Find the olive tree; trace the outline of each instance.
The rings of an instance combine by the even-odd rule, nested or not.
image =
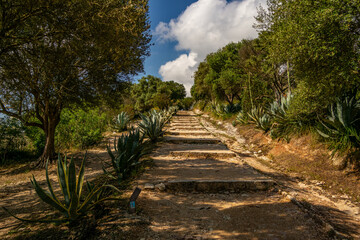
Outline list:
[[[149,45],[150,41],[148,15],[148,0],[112,0],[106,1],[96,0],[52,1],[48,3],[37,1],[8,0],[1,1],[0,18],[0,27],[9,26],[7,30],[1,29],[7,37],[0,41],[1,56],[0,61],[0,112],[20,120],[24,125],[39,127],[45,132],[46,142],[44,151],[38,164],[44,165],[46,159],[52,159],[55,154],[54,140],[55,130],[59,122],[62,109],[77,104],[87,103],[95,104],[101,100],[112,98],[111,94],[123,91],[124,82],[128,82],[130,77],[143,70],[143,61],[145,56],[149,55]],[[15,19],[19,19],[18,26],[10,27]]]

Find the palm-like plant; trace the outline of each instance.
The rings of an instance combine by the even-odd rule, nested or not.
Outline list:
[[[111,158],[111,164],[115,171],[117,177],[115,177],[103,168],[104,172],[113,178],[117,179],[121,181],[129,177],[133,168],[139,163],[139,159],[146,153],[145,149],[145,145],[143,143],[143,136],[138,129],[130,131],[127,135],[126,133],[117,139],[114,140],[114,147],[115,153],[112,152],[109,146],[107,148],[108,153]]]
[[[125,112],[121,112],[116,118],[115,120],[114,127],[116,130],[120,132],[126,130],[128,125],[130,121],[130,119],[129,115]]]
[[[32,220],[19,218],[12,214],[5,208],[3,209],[14,217],[22,221],[35,222],[49,222],[62,223],[67,222],[71,223],[86,215],[89,210],[99,203],[106,200],[110,200],[112,198],[98,198],[99,194],[105,187],[109,187],[117,191],[120,191],[118,189],[111,185],[93,186],[86,196],[82,196],[82,191],[84,179],[85,167],[84,167],[86,156],[83,158],[77,179],[76,176],[75,164],[72,157],[69,164],[66,156],[63,161],[59,154],[57,168],[58,180],[63,196],[63,200],[56,196],[49,177],[48,170],[48,161],[46,164],[46,179],[49,192],[40,187],[34,176],[31,182],[36,192],[40,199],[54,208],[64,215],[64,218],[60,219],[52,219]]]
[[[320,135],[324,138],[329,140],[333,143],[329,146],[334,150],[333,154],[337,151],[343,152],[352,148],[360,149],[360,100],[356,100],[353,96],[352,98],[346,97],[344,100],[337,99],[336,103],[332,104],[329,109],[329,114],[327,118],[328,119],[320,120],[320,125],[317,130]]]

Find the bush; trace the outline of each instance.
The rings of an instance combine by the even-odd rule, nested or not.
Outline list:
[[[61,114],[61,119],[59,124],[56,129],[56,133],[55,137],[56,145],[59,150],[62,149],[77,148],[84,149],[95,144],[103,139],[102,133],[105,132],[108,124],[108,118],[106,114],[101,112],[99,109],[91,109],[86,111],[81,109],[64,109]]]
[[[41,155],[45,147],[46,137],[45,139],[45,134],[43,130],[37,127],[25,127],[25,132],[26,136],[30,139],[34,147],[36,156],[40,156]]]
[[[187,97],[178,101],[177,106],[180,108],[178,109],[186,110],[190,110],[193,106],[194,102],[193,98],[189,97]]]
[[[29,142],[25,139],[24,128],[21,123],[17,119],[9,117],[4,117],[0,119],[0,163],[3,164],[11,159],[12,160],[17,160],[21,159],[25,155],[29,155]]]

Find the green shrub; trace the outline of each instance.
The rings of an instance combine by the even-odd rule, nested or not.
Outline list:
[[[125,112],[121,112],[116,118],[114,123],[113,126],[118,132],[120,132],[128,129],[127,128],[127,127],[130,121],[130,119],[129,115]]]
[[[75,164],[72,157],[69,164],[68,164],[66,156],[63,161],[59,154],[57,166],[58,183],[62,191],[63,196],[63,200],[59,199],[59,197],[55,195],[48,173],[48,162],[46,165],[46,180],[49,192],[45,191],[36,180],[34,176],[31,182],[39,198],[46,203],[57,210],[63,215],[63,219],[52,219],[32,220],[19,218],[10,213],[7,209],[3,207],[5,211],[6,211],[19,220],[31,222],[49,222],[62,223],[69,222],[70,224],[78,220],[82,217],[88,214],[89,210],[93,208],[97,204],[111,198],[98,198],[99,194],[103,188],[109,187],[117,191],[120,191],[112,185],[106,185],[91,187],[91,191],[88,192],[86,196],[82,196],[82,191],[84,179],[85,167],[84,167],[86,156],[83,158],[77,179],[76,176],[76,171]],[[98,201],[94,201],[97,197]]]
[[[41,155],[45,147],[46,138],[43,130],[37,127],[25,127],[25,132],[26,136],[30,139],[34,147],[36,156],[37,155]]]
[[[114,147],[115,153],[112,153],[110,146],[107,147],[107,151],[111,158],[111,164],[116,173],[116,177],[115,177],[103,168],[104,172],[110,177],[115,178],[119,180],[119,182],[128,178],[131,176],[131,172],[138,163],[140,158],[145,154],[145,146],[143,143],[143,136],[138,129],[130,131],[128,134],[124,134],[119,138],[114,140]]]
[[[81,109],[64,109],[61,114],[61,120],[59,124],[56,129],[56,133],[55,137],[56,145],[59,150],[63,149],[76,148],[84,149],[95,144],[103,139],[102,133],[105,132],[108,124],[108,119],[106,114],[101,112],[99,109],[91,109],[86,111]]]
[[[194,101],[194,99],[190,97],[186,97],[186,98],[179,100],[177,104],[178,107],[183,110],[189,110],[193,107]]]
[[[24,132],[24,128],[21,123],[17,119],[8,117],[0,118],[0,165],[11,160],[18,160],[25,155],[28,155],[29,149],[29,144],[26,140]]]
[[[347,97],[343,99],[337,99],[336,103],[332,104],[329,109],[329,114],[326,119],[319,120],[320,124],[317,130],[322,137],[330,142],[330,149],[333,149],[334,153],[338,151],[343,152],[355,149],[360,150],[360,100],[356,100],[355,97]]]

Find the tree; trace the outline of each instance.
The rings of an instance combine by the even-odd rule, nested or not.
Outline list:
[[[278,0],[268,0],[268,10],[261,9],[257,18],[257,27],[260,31],[259,37],[269,53],[268,61],[273,64],[284,64],[290,72],[297,86],[295,97],[293,101],[297,106],[296,110],[307,114],[321,110],[344,92],[353,89],[359,88],[360,82],[359,70],[360,8],[360,2],[352,0],[336,1],[328,0],[320,1],[306,0],[300,1]]]
[[[172,104],[173,104],[178,100],[185,98],[186,92],[184,85],[177,83],[173,81],[169,81],[163,82],[160,78],[149,75],[141,78],[138,83],[133,85],[132,90],[132,96],[136,102],[135,105],[136,110],[142,112],[147,111],[155,107],[162,109],[168,108]]]
[[[45,149],[38,164],[44,165],[46,159],[53,158],[55,154],[54,139],[55,129],[59,122],[62,109],[73,104],[81,104],[85,102],[95,104],[101,99],[112,99],[111,93],[121,92],[125,82],[129,82],[129,77],[143,70],[143,58],[148,55],[150,36],[148,31],[149,25],[147,14],[148,10],[147,0],[127,1],[113,0],[107,1],[95,0],[55,1],[50,3],[43,8],[40,1],[24,1],[2,1],[0,12],[4,15],[6,7],[11,6],[11,17],[3,17],[0,21],[0,26],[10,26],[13,19],[22,19],[17,26],[5,34],[13,36],[13,40],[9,37],[1,42],[2,55],[0,61],[0,113],[17,118],[26,126],[35,126],[44,130],[46,137]],[[39,14],[33,14],[33,9],[41,9]],[[21,41],[25,33],[27,40]],[[24,4],[30,7],[23,9]]]

